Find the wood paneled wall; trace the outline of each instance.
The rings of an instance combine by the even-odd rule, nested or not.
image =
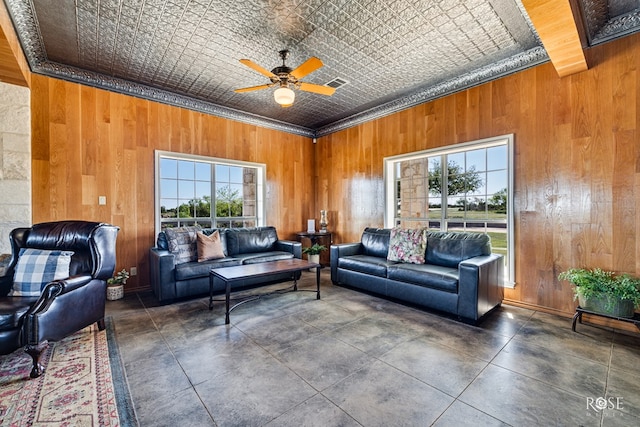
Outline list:
[[[316,160],[318,208],[329,210],[329,220],[335,242],[358,241],[364,226],[383,226],[384,210],[383,157],[511,133],[515,136],[515,191],[516,289],[506,291],[506,298],[524,305],[542,307],[565,314],[573,311],[575,306],[571,289],[556,279],[559,272],[570,267],[601,267],[640,275],[640,72],[640,33],[586,51],[591,70],[560,79],[549,63],[349,129],[318,139]]]
[[[139,277],[128,284],[128,291],[148,286],[147,253],[154,240],[153,151],[157,149],[266,163],[268,183],[268,222],[278,227],[281,238],[293,238],[320,209],[326,209],[335,242],[357,241],[365,226],[382,226],[384,212],[383,157],[510,133],[515,135],[515,183],[516,289],[505,292],[508,300],[569,314],[575,306],[569,286],[557,282],[557,273],[571,266],[599,267],[640,274],[640,73],[640,35],[633,35],[586,51],[591,70],[560,79],[550,63],[318,139],[315,145],[308,139],[40,76],[32,76],[33,172],[33,222],[76,217],[111,222],[122,227],[118,240],[118,268],[138,267]],[[107,206],[97,206],[98,195],[107,195]]]
[[[108,222],[121,227],[117,244],[117,269],[137,267],[138,275],[127,282],[127,291],[149,287],[148,277],[148,252],[155,242],[154,217],[154,149],[254,162],[265,163],[267,172],[267,223],[277,227],[280,238],[295,239],[295,233],[306,229],[306,220],[315,214],[314,193],[314,146],[311,139],[250,125],[38,75],[32,75],[32,124],[33,223],[74,218]],[[107,196],[107,206],[98,206],[98,196]]]

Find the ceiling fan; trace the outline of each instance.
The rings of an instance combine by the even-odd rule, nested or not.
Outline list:
[[[300,79],[323,66],[322,61],[316,57],[312,57],[294,69],[286,66],[285,62],[289,54],[289,50],[280,50],[279,54],[282,60],[282,65],[274,68],[270,71],[260,66],[248,59],[240,59],[241,63],[269,78],[272,83],[249,87],[237,89],[233,92],[241,93],[270,88],[276,86],[280,86],[274,92],[275,101],[283,107],[289,107],[293,104],[295,97],[295,93],[291,87],[305,91],[330,96],[335,92],[335,88],[309,83],[301,82]]]

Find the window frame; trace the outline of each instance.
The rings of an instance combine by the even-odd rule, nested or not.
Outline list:
[[[506,145],[507,149],[507,213],[506,217],[507,235],[507,274],[504,279],[504,287],[515,288],[515,260],[517,256],[515,249],[514,210],[514,134],[506,134],[498,136],[425,150],[387,157],[383,158],[384,204],[385,202],[384,219],[384,227],[391,228],[395,226],[397,197],[396,166],[401,162],[431,157],[438,157],[480,149]],[[445,209],[442,209],[442,214],[440,220],[440,229],[446,229],[448,222],[455,222],[455,219],[447,219]],[[443,192],[440,199],[444,202],[447,197]],[[446,173],[441,174],[445,177]]]
[[[228,159],[159,150],[155,150],[154,155],[155,199],[154,203],[156,236],[162,229],[161,206],[161,199],[160,188],[161,184],[160,169],[160,163],[162,159],[168,159],[180,161],[193,161],[206,163],[210,163],[214,171],[216,165],[221,165],[248,168],[252,168],[256,170],[256,226],[264,226],[266,223],[266,209],[265,205],[266,195],[266,164]],[[214,178],[212,182],[211,207],[211,213],[215,212],[215,186],[216,182]],[[212,172],[212,177],[215,177],[215,172]],[[211,220],[215,220],[214,215]]]

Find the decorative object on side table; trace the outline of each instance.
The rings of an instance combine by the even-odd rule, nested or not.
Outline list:
[[[319,232],[322,233],[326,233],[328,224],[327,217],[327,211],[325,210],[321,210],[320,213],[320,228]]]
[[[320,264],[320,253],[327,250],[326,246],[316,243],[311,246],[303,248],[302,251],[303,254],[307,254],[309,262]],[[314,268],[310,270],[314,272],[317,270]]]
[[[307,222],[307,232],[310,233],[315,233],[315,219],[308,219]]]
[[[570,282],[574,287],[574,293],[581,309],[603,314],[612,317],[625,317],[630,318],[634,316],[634,309],[640,306],[640,280],[627,274],[620,274],[610,271],[606,271],[599,268],[585,269],[573,268],[559,274],[558,278]]]
[[[126,282],[129,277],[129,274],[125,268],[119,272],[115,274],[112,278],[107,279],[107,300],[117,300],[123,298],[124,292],[124,286]]]

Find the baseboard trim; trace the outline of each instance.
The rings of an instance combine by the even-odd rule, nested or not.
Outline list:
[[[582,324],[587,325],[592,324],[590,325],[605,327],[632,332],[640,333],[640,329],[636,327],[632,324],[627,322],[610,319],[598,316],[583,314],[582,320]],[[562,317],[571,318],[574,316],[575,312],[567,312],[551,308],[528,303],[516,300],[504,299],[503,304],[515,306],[532,310],[539,311],[560,316]],[[581,325],[577,324],[577,328]]]
[[[574,312],[569,312],[563,311],[556,309],[538,305],[510,299],[503,299],[503,304],[515,306],[532,310],[539,311],[560,316],[565,317],[572,317],[574,314]]]

